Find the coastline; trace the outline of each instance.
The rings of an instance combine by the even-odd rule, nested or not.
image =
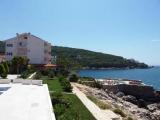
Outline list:
[[[124,67],[120,68],[114,67],[106,67],[108,68],[103,67],[99,68],[89,67],[83,67],[77,70],[124,70],[137,69],[150,69],[155,67],[157,66],[149,66],[147,67]]]
[[[154,66],[155,67],[150,67],[146,69],[141,69],[137,68],[133,69],[118,69],[120,68],[116,69],[115,68],[99,69],[79,69],[77,72],[79,76],[84,77],[89,77],[97,79],[111,78],[122,79],[139,80],[143,81],[143,83],[145,83],[147,85],[153,86],[156,90],[160,90],[160,67]]]
[[[113,108],[117,108],[124,112],[127,116],[132,116],[130,117],[134,119],[132,120],[159,120],[160,116],[160,103],[158,102],[159,103],[150,102],[146,102],[140,99],[138,99],[133,96],[129,95],[125,95],[121,93],[114,94],[111,92],[107,90],[95,88],[88,86],[80,84],[77,83],[76,85],[79,90],[80,90],[88,96],[92,96],[101,101],[105,101],[103,102],[108,103],[112,106],[111,110]],[[138,104],[135,103],[139,102],[138,103]]]

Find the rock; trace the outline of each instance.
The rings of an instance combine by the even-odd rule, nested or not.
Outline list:
[[[140,118],[143,118],[143,120],[152,120],[151,117],[151,115],[149,111],[145,109],[141,109],[141,111],[135,114]]]
[[[158,110],[157,110],[153,113],[155,120],[160,120],[160,111]]]
[[[148,110],[152,112],[158,109],[158,104],[154,103],[156,104],[151,104],[147,105]]]
[[[160,110],[160,103],[157,103],[157,109]]]
[[[137,104],[138,101],[137,101],[136,97],[129,95],[125,96],[123,96],[122,99],[128,102],[130,102],[134,104]]]
[[[116,95],[116,96],[121,98],[122,97],[126,95],[122,92],[118,92]]]
[[[138,102],[138,107],[143,108],[147,108],[146,102],[142,99],[139,99]]]

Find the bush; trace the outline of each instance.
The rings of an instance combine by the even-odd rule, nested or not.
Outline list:
[[[100,100],[95,97],[91,96],[87,96],[90,100],[94,102],[98,107],[104,110],[107,109],[111,109],[112,107],[109,103],[105,102],[104,102]]]
[[[55,92],[51,94],[52,101],[53,107],[54,105],[54,110],[56,117],[59,116],[60,116],[65,112],[68,107],[69,109],[70,103],[67,99],[64,99],[64,97],[62,93],[60,92]]]
[[[117,108],[113,110],[113,112],[122,116],[122,117],[126,117],[125,113],[121,110]]]
[[[8,63],[6,62],[3,63],[6,73],[9,73],[9,70]]]
[[[63,104],[56,104],[54,107],[54,111],[56,116],[60,116],[65,112],[66,106]]]
[[[5,72],[1,74],[2,79],[3,78],[6,78],[7,76],[7,72],[6,74]]]
[[[128,116],[127,120],[133,120],[133,118],[129,117]]]
[[[32,73],[36,71],[36,69],[33,65],[29,65],[28,64],[27,69],[29,72],[30,73]]]
[[[41,73],[38,71],[34,77],[34,79],[40,79],[41,77]]]
[[[7,74],[5,68],[3,64],[0,64],[0,75],[2,78],[6,78],[7,76]]]
[[[63,77],[60,77],[59,80],[62,87],[65,92],[72,92],[72,87],[69,81]]]
[[[5,69],[3,64],[0,64],[0,73],[1,75],[4,71],[5,73]]]
[[[48,75],[50,78],[54,78],[55,74],[52,70],[51,70]]]
[[[71,74],[69,77],[69,81],[72,82],[77,82],[79,78],[76,74]]]
[[[28,77],[28,73],[29,72],[25,71],[22,73],[21,74],[20,78],[26,79]]]
[[[48,76],[48,75],[50,71],[50,69],[44,69],[40,70],[40,73],[44,76]]]
[[[80,77],[80,81],[95,81],[95,79],[91,77]]]
[[[93,87],[101,89],[102,87],[102,85],[98,82],[96,80],[94,85],[96,85]]]
[[[61,100],[63,95],[62,94],[61,92],[55,92],[51,94],[52,102],[53,105],[60,103]]]

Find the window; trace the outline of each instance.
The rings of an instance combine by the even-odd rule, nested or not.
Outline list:
[[[28,39],[28,37],[26,36],[24,36],[24,39]]]
[[[22,42],[19,42],[19,45],[22,46]]]
[[[8,44],[5,46],[9,47],[13,47],[13,44]]]
[[[12,56],[12,52],[7,52],[6,55],[11,56]]]

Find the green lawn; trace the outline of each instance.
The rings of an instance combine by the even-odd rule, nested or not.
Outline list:
[[[54,111],[57,111],[61,113],[57,115],[56,112],[55,112],[57,120],[96,120],[93,116],[83,104],[78,98],[76,95],[69,93],[70,94],[63,93],[63,90],[61,85],[58,79],[58,78],[51,79],[46,76],[42,76],[43,82],[44,84],[48,84],[49,91],[62,92],[63,100],[67,102],[68,106],[67,109],[64,105],[64,103],[55,103],[57,104],[53,105]],[[63,113],[60,112],[63,111]],[[54,93],[53,94],[54,96]]]
[[[63,94],[63,99],[68,101],[69,105],[69,107],[67,108],[65,108],[65,112],[62,114],[58,116],[56,115],[57,120],[96,120],[93,116],[83,104],[78,98],[76,95],[72,94]],[[55,108],[54,105],[53,107]],[[58,107],[57,109],[59,109]],[[62,107],[61,109],[63,109]]]
[[[48,84],[49,91],[51,91],[62,92],[63,90],[61,85],[60,84],[59,80],[56,78],[54,79],[50,79],[46,80],[48,79],[44,80],[43,81],[44,84]]]

